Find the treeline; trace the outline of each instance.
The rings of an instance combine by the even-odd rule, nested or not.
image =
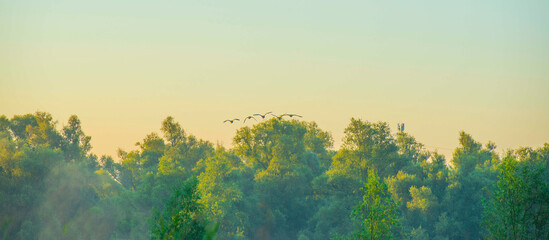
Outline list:
[[[435,152],[426,151],[413,137],[404,132],[392,133],[387,123],[352,119],[346,129],[342,147],[336,151],[332,150],[332,136],[312,122],[272,119],[237,130],[232,149],[216,146],[187,133],[173,118],[168,117],[161,123],[160,132],[147,135],[132,151],[119,150],[119,162],[110,157],[91,154],[90,137],[84,134],[78,117],[72,115],[59,131],[50,114],[39,112],[32,114],[0,117],[0,238],[9,239],[300,239],[549,239],[549,143],[538,149],[526,147],[498,155],[492,142],[483,145],[464,132],[459,133],[459,145],[449,161]]]

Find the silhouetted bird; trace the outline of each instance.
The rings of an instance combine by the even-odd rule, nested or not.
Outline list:
[[[235,121],[240,121],[240,119],[234,118],[236,119],[227,120],[223,121],[223,123],[228,122],[232,123],[231,124]]]
[[[253,114],[253,116],[260,116],[263,118],[261,119],[265,119],[265,118],[267,115],[272,113],[273,112],[268,112],[264,114]]]
[[[283,114],[279,117],[287,116],[292,117],[296,116],[294,117],[298,117],[302,118],[302,116],[295,114]]]
[[[271,115],[279,120],[282,120],[283,115],[278,116],[274,114],[271,114]]]
[[[244,123],[245,123],[247,119],[253,119],[257,121],[253,116],[249,116],[244,119]]]

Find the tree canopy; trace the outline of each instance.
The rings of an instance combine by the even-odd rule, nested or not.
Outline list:
[[[352,118],[344,132],[343,145],[334,150],[332,135],[313,122],[272,118],[236,130],[232,147],[218,146],[194,136],[171,116],[160,122],[159,131],[147,134],[131,149],[119,149],[118,156],[97,156],[92,153],[91,141],[77,115],[70,116],[67,122],[59,126],[48,112],[12,116],[0,116],[0,239],[326,239],[335,238],[382,239],[547,239],[549,226],[549,143],[538,148],[522,147],[499,155],[493,142],[482,144],[464,131],[458,134],[459,145],[449,159],[435,152],[428,151],[411,135],[403,131],[392,131],[388,123],[368,121]]]

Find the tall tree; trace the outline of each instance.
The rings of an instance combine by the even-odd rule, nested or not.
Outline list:
[[[486,238],[491,239],[547,239],[549,236],[549,190],[548,183],[543,181],[543,176],[545,169],[537,166],[533,166],[528,162],[518,162],[513,154],[509,153],[498,167],[499,179],[493,193],[492,198],[485,202],[484,220],[484,224],[486,228]]]
[[[65,154],[67,160],[71,161],[76,160],[80,160],[87,156],[87,153],[91,150],[91,146],[90,142],[92,137],[85,135],[82,129],[80,119],[75,115],[71,115],[66,126],[64,126],[62,131],[66,142],[63,150]]]
[[[459,138],[459,147],[455,150],[451,161],[453,168],[449,176],[449,183],[447,189],[447,193],[443,200],[443,204],[447,211],[450,219],[455,220],[460,227],[452,229],[456,238],[467,239],[477,239],[481,238],[482,224],[482,214],[483,208],[482,199],[486,193],[483,188],[492,184],[496,181],[494,166],[499,160],[493,151],[495,147],[489,144],[484,149],[482,144],[476,141],[468,134],[462,131]]]
[[[172,145],[175,145],[184,141],[186,137],[184,131],[178,122],[175,122],[173,117],[169,116],[162,122],[161,131],[163,132],[164,136],[168,142]]]
[[[244,231],[249,235],[249,220],[247,212],[248,203],[243,200],[244,196],[242,189],[244,184],[238,185],[248,178],[243,172],[247,168],[235,154],[225,150],[223,147],[218,147],[213,155],[199,162],[197,168],[204,168],[198,178],[200,182],[198,188],[202,195],[200,202],[204,204],[206,213],[210,219],[214,220],[220,224],[219,228],[220,232],[218,236],[223,239],[231,239],[244,238]],[[254,199],[248,196],[247,200]]]
[[[398,236],[399,223],[398,216],[398,205],[392,198],[387,186],[383,180],[376,175],[374,171],[369,172],[368,180],[363,188],[364,192],[363,201],[358,204],[353,211],[353,217],[361,221],[361,228],[356,234],[356,239],[392,239]]]

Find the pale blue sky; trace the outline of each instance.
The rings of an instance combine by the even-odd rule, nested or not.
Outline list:
[[[489,140],[496,142],[500,151],[521,146],[539,146],[549,141],[549,16],[549,1],[391,1],[208,1],[192,2],[170,1],[0,1],[0,114],[11,115],[40,111],[50,112],[62,125],[70,114],[77,114],[83,122],[85,132],[92,136],[93,152],[113,155],[118,147],[129,150],[148,133],[159,130],[160,122],[170,114],[189,132],[199,137],[229,146],[236,127],[222,124],[223,119],[264,111],[301,113],[309,121],[316,121],[323,129],[331,131],[338,146],[351,116],[371,121],[387,121],[396,130],[396,122],[406,122],[406,130],[426,145],[447,155],[457,146],[458,131],[464,130],[483,143]]]

